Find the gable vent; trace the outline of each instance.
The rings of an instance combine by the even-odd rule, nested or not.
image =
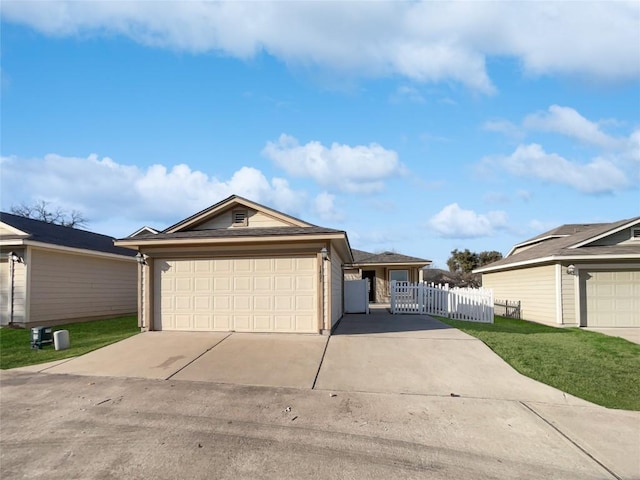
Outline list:
[[[247,211],[245,210],[237,210],[232,212],[233,226],[247,226],[248,224],[248,218]]]
[[[640,228],[633,228],[631,232],[631,238],[634,240],[640,240]]]

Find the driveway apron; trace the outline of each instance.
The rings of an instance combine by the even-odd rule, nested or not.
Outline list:
[[[315,388],[329,390],[472,397],[478,398],[516,400],[585,405],[589,403],[519,374],[479,340],[432,318],[425,316],[392,315],[384,311],[375,310],[369,315],[349,315],[343,318],[335,333],[330,339]]]

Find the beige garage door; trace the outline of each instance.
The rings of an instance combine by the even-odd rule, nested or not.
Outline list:
[[[285,332],[317,333],[317,283],[318,273],[315,257],[202,259],[155,260],[155,328],[161,330],[204,331]]]
[[[587,326],[598,327],[640,327],[640,271],[594,271],[586,272],[586,284]]]

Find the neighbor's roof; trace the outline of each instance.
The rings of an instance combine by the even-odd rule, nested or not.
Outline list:
[[[372,265],[377,264],[416,264],[425,265],[430,263],[432,261],[388,251],[377,254],[355,249],[352,249],[354,260],[354,264],[368,264]]]
[[[21,240],[26,244],[36,242],[59,246],[89,250],[131,257],[136,254],[129,249],[114,246],[112,237],[80,229],[53,224],[8,213],[0,212],[0,221],[28,235],[3,235],[2,240]]]
[[[569,224],[558,227],[516,245],[507,256],[502,259],[473,271],[480,273],[495,270],[499,270],[524,264],[542,263],[548,261],[586,257],[628,256],[632,258],[640,258],[640,244],[634,245],[624,244],[601,246],[588,246],[589,241],[596,239],[623,228],[627,228],[640,221],[640,217],[609,223],[587,224]],[[516,248],[525,246],[529,248],[516,253],[512,253]]]

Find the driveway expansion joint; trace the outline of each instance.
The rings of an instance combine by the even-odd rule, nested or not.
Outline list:
[[[199,355],[195,357],[189,362],[180,368],[164,379],[165,380],[169,380],[183,370],[192,364],[221,343],[232,335],[235,332],[229,332],[226,336],[208,348]]]
[[[548,420],[541,414],[534,409],[534,408],[523,401],[519,401],[520,404],[544,422],[558,433],[590,459],[597,464],[617,480],[623,480],[623,479],[589,452],[583,447],[564,432],[552,422]]]

